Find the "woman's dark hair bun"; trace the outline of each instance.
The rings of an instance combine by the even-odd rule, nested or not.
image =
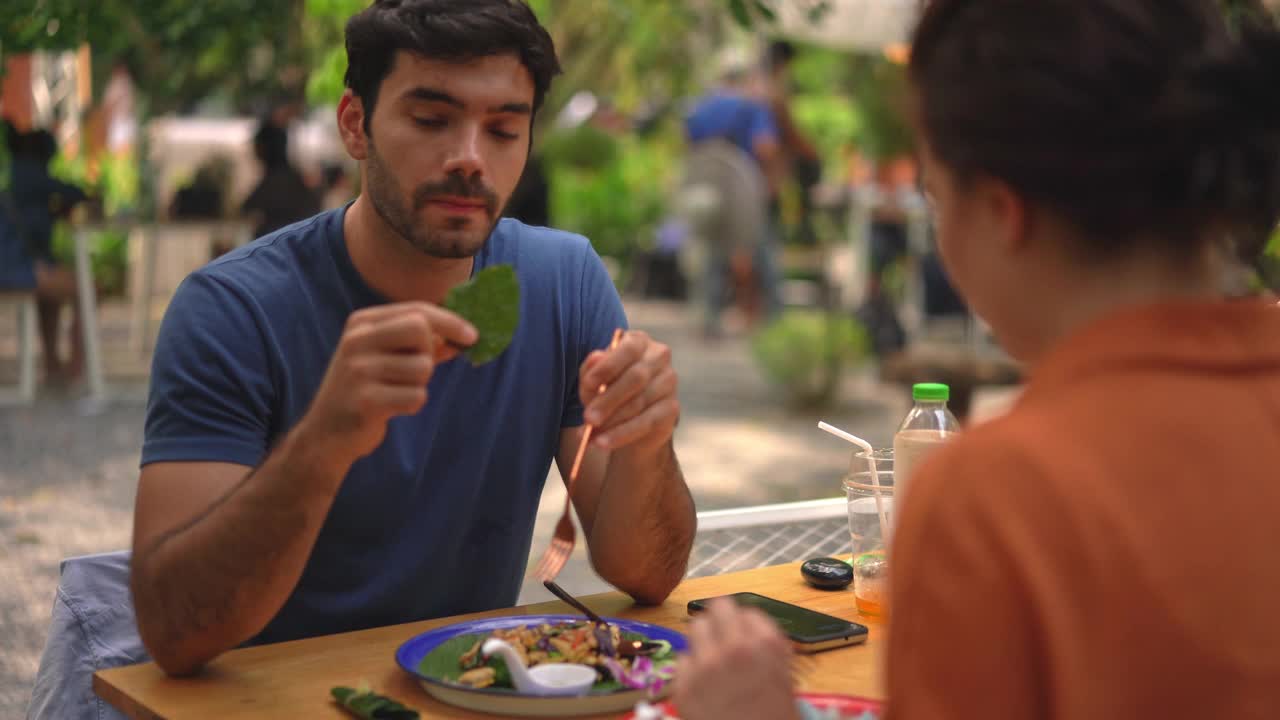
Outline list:
[[[1186,202],[1204,207],[1231,226],[1245,256],[1255,254],[1280,217],[1280,32],[1266,15],[1252,15],[1240,22],[1223,45],[1195,58],[1192,65],[1177,78],[1181,85],[1166,95],[1169,128],[1184,128],[1199,145],[1192,174],[1187,179]]]
[[[1188,250],[1201,242],[1208,231],[1227,230],[1243,255],[1254,257],[1280,217],[1280,32],[1273,17],[1260,9],[1229,16],[1215,0],[929,0],[916,34],[910,72],[918,94],[918,120],[931,150],[963,180],[979,174],[1000,178],[1081,228],[1103,250],[1121,250],[1140,236],[1158,237],[1172,249]]]

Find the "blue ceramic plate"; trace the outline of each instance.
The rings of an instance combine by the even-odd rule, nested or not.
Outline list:
[[[572,623],[584,620],[581,615],[524,615],[463,622],[428,631],[412,638],[397,648],[396,659],[400,667],[420,680],[428,693],[442,702],[478,712],[536,717],[556,717],[628,711],[639,701],[647,699],[645,691],[627,689],[595,692],[579,697],[548,697],[525,695],[509,689],[477,689],[464,687],[422,674],[417,670],[422,659],[444,642],[460,635],[485,633],[527,625]],[[677,653],[687,651],[687,640],[682,634],[667,628],[646,623],[612,618],[604,618],[622,631],[640,634],[652,640],[667,641]]]

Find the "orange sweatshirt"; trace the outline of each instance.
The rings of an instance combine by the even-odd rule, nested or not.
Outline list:
[[[1233,303],[1173,304],[1117,313],[1073,335],[1034,368],[1026,391],[1010,415],[976,428],[932,456],[911,483],[893,550],[894,579],[888,657],[889,717],[895,720],[930,720],[942,718],[1087,720],[1149,718],[1153,720],[1280,719],[1280,308],[1250,301]]]

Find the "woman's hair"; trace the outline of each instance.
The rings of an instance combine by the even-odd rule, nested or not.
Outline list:
[[[915,35],[910,72],[916,91],[916,119],[933,154],[964,182],[978,176],[996,177],[1077,227],[1101,251],[1121,251],[1141,237],[1156,237],[1169,250],[1192,250],[1209,231],[1227,231],[1245,256],[1255,255],[1280,214],[1280,36],[1272,19],[1260,10],[1230,19],[1216,0],[929,0]]]

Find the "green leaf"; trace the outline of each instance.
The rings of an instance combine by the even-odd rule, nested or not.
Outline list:
[[[728,0],[729,9],[736,23],[745,29],[751,29],[753,24],[753,20],[746,4],[745,0]]]
[[[442,643],[424,657],[420,662],[417,669],[422,675],[446,681],[455,682],[461,674],[460,660],[462,656],[474,646],[476,642],[487,636],[483,634],[466,634],[454,637]]]
[[[442,306],[461,316],[475,326],[479,333],[479,341],[465,352],[473,366],[479,366],[496,358],[509,346],[519,322],[520,294],[519,282],[513,266],[508,265],[497,265],[483,270],[475,275],[470,281],[451,290]]]
[[[347,687],[333,687],[330,692],[339,705],[355,716],[367,720],[419,720],[419,713],[390,698],[368,691],[362,691]]]

